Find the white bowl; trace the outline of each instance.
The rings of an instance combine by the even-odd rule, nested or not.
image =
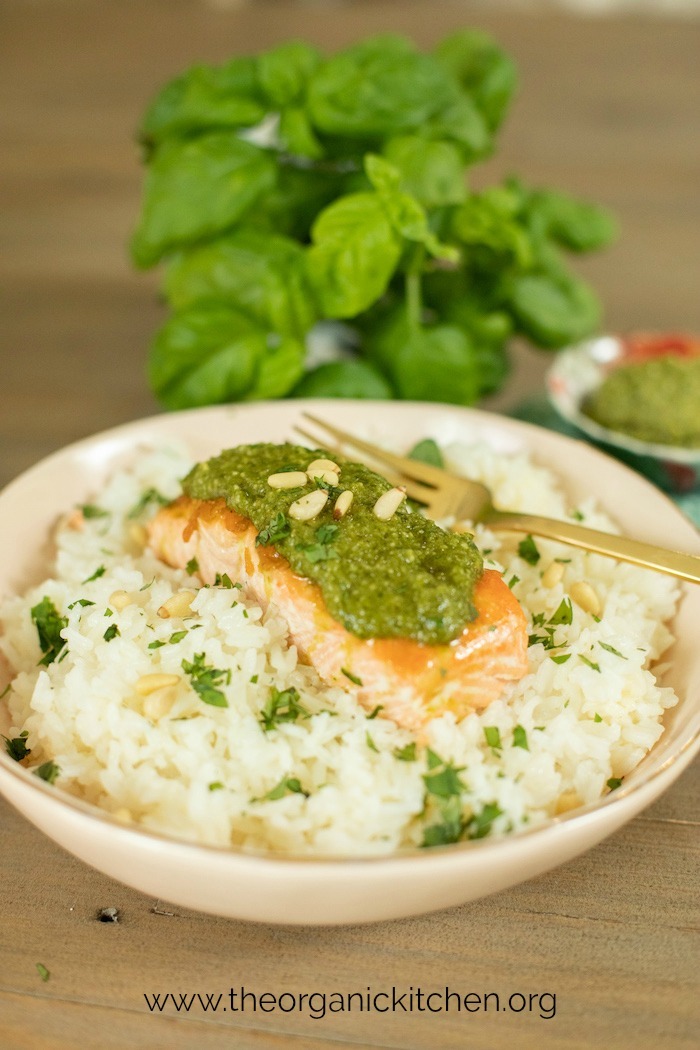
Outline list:
[[[700,651],[696,637],[700,613],[700,588],[687,588],[674,626],[677,636],[666,681],[676,689],[681,701],[669,714],[661,740],[618,790],[598,802],[558,817],[545,826],[492,841],[487,839],[369,859],[284,857],[195,845],[117,822],[106,814],[42,782],[4,754],[0,755],[0,790],[21,813],[64,848],[101,871],[152,896],[216,915],[286,924],[335,924],[401,917],[459,904],[516,884],[563,863],[599,842],[655,800],[680,774],[700,748]],[[59,512],[93,497],[110,473],[131,460],[136,449],[182,439],[199,459],[235,444],[261,440],[294,440],[293,425],[306,407],[351,431],[370,422],[374,432],[408,446],[420,438],[484,440],[505,454],[524,449],[564,479],[572,504],[593,494],[626,531],[648,541],[700,553],[699,534],[665,496],[635,473],[586,445],[536,427],[486,413],[443,405],[332,400],[219,407],[156,417],[124,426],[65,448],[28,471],[0,494],[0,598],[40,580],[44,574],[48,536]],[[0,711],[0,733],[10,728],[7,716]]]

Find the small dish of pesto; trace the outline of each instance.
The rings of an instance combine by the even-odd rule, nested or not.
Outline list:
[[[561,351],[547,376],[547,388],[550,400],[563,418],[596,443],[671,492],[683,493],[700,487],[700,339],[684,335],[662,335],[604,336]]]

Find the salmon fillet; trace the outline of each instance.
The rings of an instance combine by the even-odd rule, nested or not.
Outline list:
[[[314,666],[323,680],[353,693],[363,706],[371,710],[381,703],[384,715],[409,730],[418,730],[433,718],[449,710],[459,719],[472,710],[483,708],[501,695],[508,684],[520,679],[527,670],[527,621],[520,606],[498,571],[485,569],[475,588],[474,601],[478,616],[450,644],[424,644],[411,639],[360,639],[346,630],[329,612],[318,584],[294,572],[285,558],[273,546],[256,546],[257,530],[251,521],[228,507],[224,499],[200,500],[184,496],[159,511],[149,526],[149,541],[156,555],[170,566],[182,568],[195,558],[202,583],[214,584],[218,573],[242,584],[245,593],[264,609],[273,603],[288,623],[290,638],[304,660]]]

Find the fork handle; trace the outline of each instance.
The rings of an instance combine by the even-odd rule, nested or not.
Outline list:
[[[696,583],[700,583],[700,556],[669,550],[644,542],[598,531],[573,523],[532,515],[492,510],[480,520],[486,525],[496,530],[523,532],[558,541],[640,566],[652,569]]]

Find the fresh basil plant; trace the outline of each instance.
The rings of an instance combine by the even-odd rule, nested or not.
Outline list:
[[[152,388],[167,408],[177,409],[229,401],[296,396],[403,398],[470,404],[499,387],[507,373],[507,342],[516,334],[552,350],[591,333],[599,323],[600,304],[592,290],[566,268],[563,252],[585,252],[604,246],[614,237],[615,225],[607,211],[559,192],[528,188],[517,178],[476,192],[468,187],[468,169],[494,152],[495,137],[517,85],[514,65],[487,34],[466,29],[447,38],[429,55],[399,35],[374,36],[327,58],[306,42],[292,41],[259,55],[235,58],[220,66],[196,66],[164,87],[145,114],[139,133],[145,149],[146,178],[141,218],[130,247],[135,265],[144,268],[165,263],[164,293],[173,313],[155,337],[148,366]],[[356,332],[354,357],[308,367],[307,333],[323,320],[345,322]]]

